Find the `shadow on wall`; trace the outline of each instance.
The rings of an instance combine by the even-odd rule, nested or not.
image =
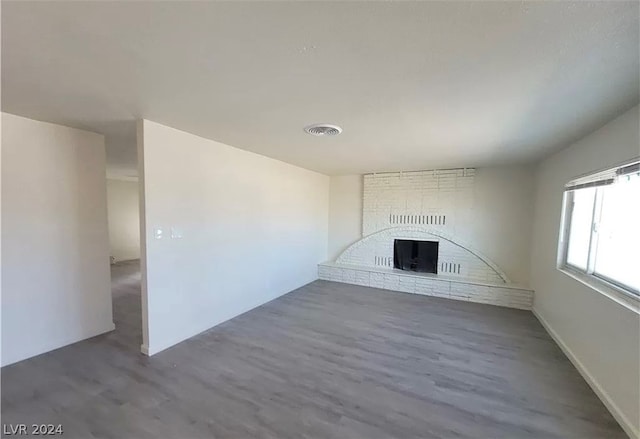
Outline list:
[[[140,244],[139,185],[137,179],[133,181],[130,179],[115,179],[111,178],[107,180],[107,198],[109,233],[111,260],[112,263],[131,260],[135,260],[140,258]]]

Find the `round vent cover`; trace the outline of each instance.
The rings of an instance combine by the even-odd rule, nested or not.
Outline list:
[[[314,136],[336,136],[342,132],[342,128],[336,125],[326,124],[314,124],[304,128],[305,132]]]

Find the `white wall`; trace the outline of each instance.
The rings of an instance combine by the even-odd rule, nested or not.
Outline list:
[[[111,255],[117,261],[123,261],[136,259],[140,259],[140,236],[139,213],[139,190],[137,181],[129,181],[123,180],[107,179],[107,199],[108,215],[109,235]]]
[[[640,317],[636,311],[630,309],[563,273],[556,268],[557,251],[561,217],[562,198],[564,184],[574,177],[622,162],[640,155],[638,111],[636,107],[588,136],[542,162],[537,171],[537,187],[533,236],[532,267],[532,280],[535,291],[534,311],[539,317],[623,426],[628,433],[637,435],[640,423]]]
[[[143,320],[147,326],[143,350],[152,354],[312,281],[317,279],[317,264],[326,259],[328,234],[329,177],[145,120],[139,123],[139,158],[144,195],[144,253],[146,272],[143,287],[147,310]],[[154,239],[154,233],[160,227],[163,232],[163,239]],[[171,228],[182,238],[171,239]]]
[[[470,244],[502,269],[512,282],[523,285],[529,285],[531,228],[532,227],[534,183],[533,166],[504,166],[502,167],[476,168],[469,194],[471,198],[469,206],[461,206],[464,215],[459,215],[456,232],[463,241]],[[363,185],[361,176],[346,176],[342,177],[331,177],[332,194],[330,207],[330,259],[334,260],[342,250],[360,238],[356,233],[362,226],[362,198],[356,203],[356,195],[362,197]]]
[[[109,249],[107,225],[104,139],[101,135],[2,113],[2,365],[6,365],[113,329],[109,266]]]
[[[477,168],[475,178],[475,207],[472,220],[468,225],[470,231],[467,239],[501,268],[513,282],[524,285],[530,285],[531,236],[533,219],[533,199],[535,192],[534,166],[502,166],[498,167]]]
[[[363,175],[348,175],[344,176],[334,176],[330,178],[329,230],[328,235],[328,256],[329,260],[334,260],[351,244],[358,240],[362,237],[362,223],[363,179]]]

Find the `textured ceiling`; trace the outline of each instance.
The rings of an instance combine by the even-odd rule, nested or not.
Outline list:
[[[2,2],[2,111],[105,133],[110,172],[135,173],[135,119],[144,118],[328,174],[337,174],[531,162],[592,130],[636,104],[639,98],[639,2],[629,2],[295,2]],[[303,127],[318,121],[342,125],[344,132],[336,138],[316,138],[303,133]]]

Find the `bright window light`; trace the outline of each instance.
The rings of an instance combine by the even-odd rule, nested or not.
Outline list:
[[[572,181],[567,186],[565,194],[565,213],[563,221],[563,236],[560,248],[562,266],[575,270],[635,295],[640,295],[640,162],[635,162],[624,166],[604,171]]]
[[[602,187],[602,207],[597,230],[598,236],[597,251],[595,257],[594,272],[609,279],[615,280],[640,292],[640,260],[639,256],[640,246],[640,174],[622,177],[616,184]]]
[[[567,263],[585,270],[587,269],[592,228],[592,222],[596,188],[586,188],[575,191],[573,198],[573,207],[571,215],[571,227],[569,233],[569,242],[567,254]]]

